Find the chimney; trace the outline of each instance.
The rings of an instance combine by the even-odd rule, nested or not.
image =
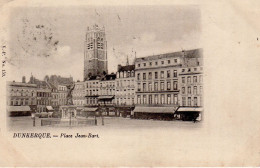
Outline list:
[[[118,72],[120,70],[122,66],[120,65],[122,64],[118,64]]]
[[[26,77],[24,75],[22,78],[22,83],[26,83]]]
[[[185,54],[185,50],[182,50],[182,56],[184,59],[186,52]]]
[[[128,54],[127,57],[126,66],[130,65],[129,64]]]

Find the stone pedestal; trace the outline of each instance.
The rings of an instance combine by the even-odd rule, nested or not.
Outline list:
[[[76,119],[77,117],[77,113],[76,108],[78,107],[71,105],[67,105],[69,106],[62,106],[60,107],[62,112],[61,119],[64,120]]]

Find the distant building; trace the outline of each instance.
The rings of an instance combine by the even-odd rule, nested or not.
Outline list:
[[[57,111],[59,110],[59,97],[58,88],[52,84],[50,83],[49,83],[51,87],[51,94],[52,96],[51,103],[54,110]]]
[[[48,88],[40,87],[38,88],[37,89],[37,112],[44,112],[53,111],[52,104],[52,99],[51,88]]]
[[[114,99],[115,97],[115,84],[116,74],[108,74],[101,78],[101,79],[99,83],[100,88],[98,100],[99,100],[99,104],[102,104],[111,105],[115,103]]]
[[[75,86],[72,92],[73,104],[79,106],[84,106],[86,104],[86,100],[85,95],[86,97],[85,90],[85,83],[83,82],[75,82]]]
[[[116,86],[115,99],[115,103],[117,106],[126,105],[130,106],[134,105],[135,93],[135,65],[128,65],[124,66],[118,65],[118,70],[116,76],[117,74],[116,81]]]
[[[196,49],[194,50],[190,50],[157,55],[140,58],[137,58],[135,62],[136,93],[136,97],[135,102],[136,104],[134,112],[135,117],[154,118],[158,118],[156,117],[167,119],[173,118],[175,111],[179,108],[180,104],[179,96],[180,92],[179,79],[179,75],[182,70],[182,67],[196,66],[198,61],[201,57],[201,49]]]
[[[101,78],[98,76],[93,76],[89,78],[87,78],[89,79],[84,82],[85,84],[85,92],[86,102],[86,106],[98,106],[98,98],[100,90],[100,83],[99,83]]]
[[[202,57],[200,54],[200,57],[186,59],[186,64],[183,65],[179,74],[179,80],[180,92],[179,97],[180,101],[180,105],[178,109],[175,113],[178,119],[187,120],[191,120],[195,118],[199,120],[201,119],[201,113],[203,110],[203,64]]]
[[[115,108],[115,84],[116,74],[115,74],[111,73],[113,74],[108,74],[101,78],[100,82],[100,89],[98,99],[98,103],[100,111],[104,113],[102,114],[113,115],[117,115]]]
[[[126,66],[124,66],[118,65],[118,68],[116,80],[116,85],[115,100],[116,112],[121,116],[126,117],[126,116],[131,114],[131,112],[134,108],[135,92],[135,65],[128,65],[128,58]]]
[[[94,26],[90,28],[88,27],[86,35],[85,43],[84,48],[84,81],[88,79],[89,77],[94,76],[101,76],[104,72],[106,73],[108,72],[107,65],[107,44],[105,32],[105,27],[101,28],[96,25],[94,25]]]
[[[73,84],[73,78],[71,77],[63,77],[55,75],[51,75],[49,78],[49,76],[45,76],[45,80],[43,81],[46,81],[51,84],[54,85],[57,89],[58,85],[68,85]]]
[[[180,80],[179,81],[179,85],[181,90],[180,93],[180,106],[187,107],[194,107],[203,106],[203,67],[201,66],[196,66],[194,67],[182,68],[182,70],[179,75]]]
[[[52,88],[50,84],[48,83],[46,78],[45,77],[45,81],[43,81],[36,79],[32,74],[28,83],[32,84],[36,84],[37,86],[37,112],[45,112],[52,111],[54,110],[52,106]]]
[[[58,85],[58,102],[59,106],[62,106],[67,105],[67,98],[68,90],[67,85]]]
[[[31,113],[36,111],[36,107],[37,103],[36,99],[37,93],[37,85],[35,84],[31,84],[25,83],[25,79],[23,79],[23,82],[14,82],[16,81],[11,82],[7,82],[7,105],[7,109],[9,113],[10,116],[25,115],[30,115]]]

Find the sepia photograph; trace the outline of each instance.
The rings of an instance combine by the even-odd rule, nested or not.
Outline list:
[[[16,7],[11,10],[10,27],[10,57],[8,61],[12,74],[7,82],[7,110],[10,129],[26,129],[32,127],[45,127],[68,126],[73,127],[93,125],[103,125],[107,123],[113,127],[144,127],[148,126],[153,127],[180,127],[187,125],[191,127],[199,127],[202,121],[203,107],[203,50],[200,45],[201,23],[199,6],[194,5],[180,6],[130,6],[118,7],[114,6],[94,7],[71,7],[67,8],[57,7]]]
[[[11,167],[201,167],[260,166],[260,117],[259,88],[260,78],[260,25],[257,21],[260,16],[260,4],[257,0],[243,1],[218,1],[190,0],[186,1],[172,0],[135,1],[100,0],[92,1],[74,0],[55,1],[49,0],[7,0],[0,3],[0,47],[1,53],[0,104],[0,166]]]

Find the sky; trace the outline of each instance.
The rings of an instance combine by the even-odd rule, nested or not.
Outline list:
[[[10,80],[21,81],[23,75],[27,77],[27,82],[32,73],[37,78],[42,80],[45,75],[60,75],[64,77],[72,76],[74,80],[83,80],[84,50],[84,43],[87,27],[96,24],[101,27],[105,27],[108,51],[108,69],[109,73],[116,72],[118,64],[125,65],[127,56],[132,64],[136,53],[136,57],[142,57],[152,55],[191,49],[201,48],[200,43],[201,28],[200,21],[200,10],[198,6],[185,6],[95,6],[47,7],[16,7],[12,8],[10,20],[10,57],[9,61],[11,70]]]

